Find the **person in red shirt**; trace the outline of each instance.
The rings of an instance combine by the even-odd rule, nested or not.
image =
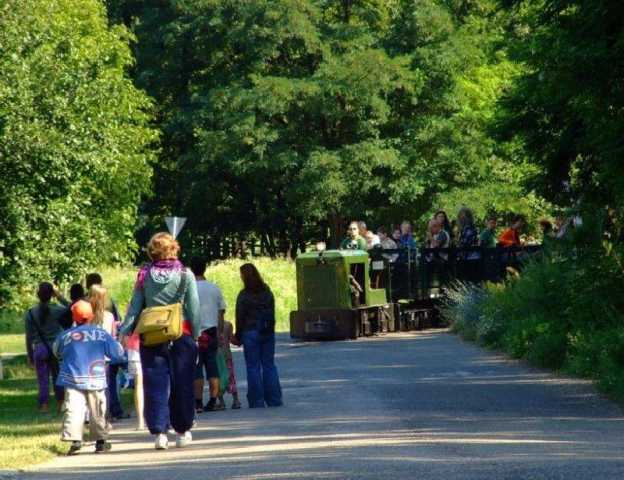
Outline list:
[[[499,238],[499,244],[504,247],[521,246],[520,235],[520,231],[524,225],[524,221],[523,217],[517,215],[513,217],[512,222],[510,228],[503,231]]]

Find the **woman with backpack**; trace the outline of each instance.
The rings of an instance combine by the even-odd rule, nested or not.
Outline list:
[[[182,308],[182,331],[179,337],[159,343],[147,342],[147,333],[141,336],[140,355],[143,377],[145,422],[151,434],[155,435],[155,448],[161,451],[168,448],[167,432],[170,425],[176,431],[176,447],[184,447],[192,441],[191,429],[195,416],[194,380],[197,356],[196,340],[200,331],[200,314],[197,287],[193,273],[178,260],[180,248],[178,242],[170,234],[162,232],[154,235],[146,247],[151,261],[140,269],[126,317],[120,329],[122,343],[127,343],[126,336],[136,331],[140,334],[141,314],[146,308],[154,311],[154,307],[174,306],[180,304]]]
[[[277,369],[274,362],[275,350],[275,306],[274,297],[269,287],[263,280],[257,268],[251,262],[240,266],[240,274],[244,287],[238,295],[236,305],[236,332],[235,337],[238,343],[243,345],[247,374],[247,380],[248,388],[247,397],[250,408],[276,407],[282,405],[282,393]]]
[[[38,383],[38,404],[40,412],[45,413],[49,412],[49,381],[52,376],[55,397],[57,404],[57,411],[61,410],[64,397],[63,387],[57,387],[56,382],[59,370],[59,364],[52,351],[52,346],[56,338],[63,330],[62,323],[67,311],[66,307],[50,303],[54,296],[62,303],[66,303],[50,282],[42,282],[38,288],[37,295],[39,303],[27,311],[24,317],[26,337],[26,347],[29,364],[35,367]]]

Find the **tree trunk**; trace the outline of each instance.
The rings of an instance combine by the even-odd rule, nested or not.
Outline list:
[[[331,248],[335,249],[339,247],[341,240],[345,236],[344,219],[340,214],[334,212],[329,214],[327,219],[329,227],[330,233],[328,245]]]

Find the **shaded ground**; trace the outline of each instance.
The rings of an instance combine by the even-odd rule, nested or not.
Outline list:
[[[114,452],[100,456],[90,454],[58,459],[24,475],[27,479],[164,480],[201,478],[222,479],[405,479],[409,478],[482,479],[620,479],[624,477],[624,416],[619,408],[598,396],[587,381],[564,379],[530,369],[460,341],[457,337],[441,331],[393,335],[354,342],[300,344],[281,337],[278,362],[287,406],[277,409],[229,411],[202,414],[194,432],[195,440],[190,448],[155,452],[149,435],[136,433],[129,428],[114,431]],[[245,389],[242,358],[236,355],[241,388]]]

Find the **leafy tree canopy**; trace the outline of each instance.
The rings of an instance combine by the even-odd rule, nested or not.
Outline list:
[[[96,0],[4,0],[0,6],[0,168],[0,304],[10,303],[20,296],[15,286],[30,290],[33,283],[45,279],[68,279],[97,264],[125,259],[134,250],[133,232],[138,201],[150,186],[150,147],[156,139],[156,132],[148,127],[150,103],[145,95],[134,87],[125,72],[134,63],[128,44],[132,37],[123,26],[108,27],[105,8]]]
[[[518,176],[522,166],[505,162],[508,152],[494,143],[487,130],[499,95],[517,72],[500,50],[505,19],[490,0],[429,0],[202,0],[150,2],[109,1],[111,21],[129,24],[137,36],[135,82],[156,98],[163,135],[163,151],[156,170],[155,187],[159,201],[146,204],[146,212],[159,222],[164,212],[183,213],[190,217],[189,230],[200,234],[257,232],[299,241],[305,229],[328,220],[362,216],[374,223],[387,223],[405,218],[416,219],[444,201],[445,192],[496,186],[511,205],[524,195],[520,190],[505,191],[510,175]]]
[[[513,59],[523,66],[523,71],[504,100],[498,129],[506,136],[521,143],[530,160],[538,167],[530,182],[550,199],[562,204],[571,204],[581,201],[590,204],[615,207],[622,216],[624,201],[624,174],[622,158],[624,151],[624,93],[621,87],[624,80],[624,45],[622,41],[622,26],[624,22],[624,4],[610,0],[507,0],[500,3],[514,9],[509,31],[509,50]]]

